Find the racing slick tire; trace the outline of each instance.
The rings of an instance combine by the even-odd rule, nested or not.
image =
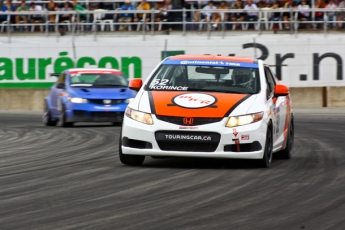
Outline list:
[[[141,166],[145,159],[145,156],[129,155],[123,154],[122,151],[122,147],[121,149],[122,143],[122,139],[120,134],[119,143],[119,156],[121,163],[128,165],[135,166]]]
[[[271,165],[273,157],[273,139],[272,130],[270,126],[268,126],[267,131],[266,137],[265,148],[263,158],[258,161],[259,166],[263,168],[267,168]]]
[[[65,107],[63,104],[62,107],[59,121],[58,122],[60,127],[71,127],[73,126],[73,122],[66,122],[66,116]]]
[[[51,113],[48,106],[46,102],[45,101],[44,109],[44,113],[42,119],[44,125],[47,126],[56,126],[57,122],[57,120],[52,120],[51,115]]]
[[[289,125],[288,135],[286,144],[285,149],[282,150],[276,153],[278,159],[291,159],[291,152],[293,147],[294,139],[294,123],[292,118]]]

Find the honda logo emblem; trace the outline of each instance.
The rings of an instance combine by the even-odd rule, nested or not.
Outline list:
[[[111,100],[103,100],[103,103],[106,104],[111,104]]]
[[[183,118],[183,123],[186,125],[192,125],[194,121],[194,119],[190,117],[187,117]]]

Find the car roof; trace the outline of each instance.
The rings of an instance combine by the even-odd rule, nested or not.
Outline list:
[[[97,74],[108,73],[118,74],[122,73],[121,71],[117,69],[103,68],[75,68],[71,69],[68,69],[68,71],[70,74],[87,73]]]
[[[221,61],[240,62],[253,63],[257,63],[257,60],[249,57],[230,56],[211,55],[178,55],[170,57],[170,60],[204,60]]]

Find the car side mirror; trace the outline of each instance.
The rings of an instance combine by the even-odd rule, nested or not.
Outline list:
[[[286,96],[290,93],[289,91],[289,87],[283,84],[278,84],[275,86],[274,93],[274,97],[285,96]]]
[[[129,85],[128,87],[133,90],[138,91],[139,91],[142,86],[142,79],[132,79],[131,81],[130,79]]]
[[[65,83],[61,82],[57,84],[56,87],[56,88],[61,89],[65,89],[66,85],[65,87]]]

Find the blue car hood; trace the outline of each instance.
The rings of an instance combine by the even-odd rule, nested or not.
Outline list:
[[[135,93],[131,90],[130,89],[125,87],[121,88],[117,88],[73,88],[74,95],[78,97],[89,99],[125,99],[135,97]]]

